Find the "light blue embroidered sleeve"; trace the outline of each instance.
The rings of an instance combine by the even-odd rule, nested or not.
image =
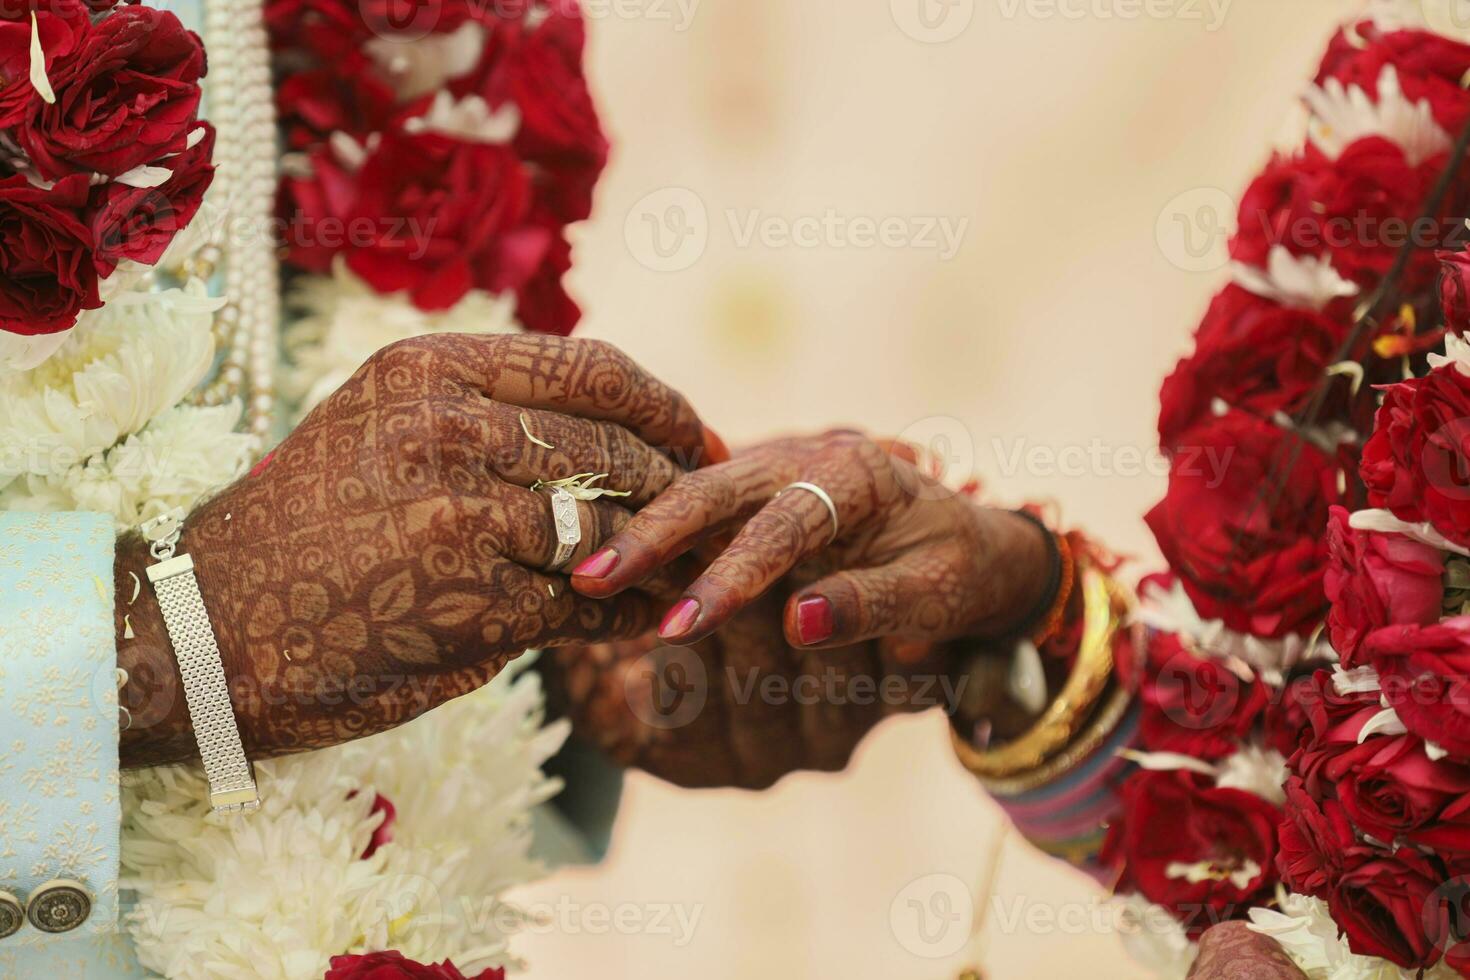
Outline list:
[[[113,567],[114,525],[107,515],[72,513],[0,513],[0,890],[12,893],[23,905],[42,885],[61,879],[82,883],[94,903],[88,919],[73,931],[51,935],[27,923],[0,943],[0,957],[27,947],[53,945],[117,930],[120,815]]]

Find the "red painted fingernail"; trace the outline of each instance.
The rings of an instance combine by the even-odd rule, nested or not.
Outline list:
[[[797,626],[798,636],[802,644],[809,645],[823,642],[831,636],[834,628],[831,602],[826,597],[814,596],[799,600],[797,607]]]
[[[620,556],[614,549],[603,549],[590,556],[572,570],[572,575],[595,579],[605,578],[616,567],[620,560]]]
[[[684,598],[670,609],[664,618],[660,626],[659,635],[664,638],[671,638],[680,636],[688,632],[698,617],[700,610],[700,605],[697,600],[690,598]]]
[[[700,467],[719,464],[729,461],[731,457],[731,453],[723,439],[712,429],[705,427],[703,431],[704,459],[700,462]]]

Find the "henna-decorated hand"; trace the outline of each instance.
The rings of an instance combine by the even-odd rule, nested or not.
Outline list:
[[[945,667],[942,651],[926,646],[927,655],[913,656],[913,645],[886,639],[821,650],[796,649],[787,644],[780,627],[786,594],[780,587],[743,608],[715,634],[690,646],[664,646],[652,631],[637,639],[550,650],[542,661],[551,709],[571,720],[577,733],[621,765],[634,766],[681,786],[763,789],[796,770],[835,771],[844,768],[860,740],[889,714],[956,704],[962,691]]]
[[[714,560],[663,620],[662,640],[652,632],[638,640],[564,649],[551,660],[550,689],[581,734],[623,764],[634,765],[681,785],[762,787],[797,769],[841,769],[862,737],[886,714],[941,706],[955,709],[961,690],[939,641],[1006,630],[1037,605],[1048,572],[1045,542],[1035,525],[1010,513],[983,509],[927,480],[906,458],[854,433],[839,432],[812,439],[782,440],[755,448],[728,462],[683,477],[574,572],[574,586],[588,596],[615,596],[647,582],[677,556],[695,549]],[[831,518],[822,500],[805,490],[773,495],[796,480],[826,488],[838,508],[842,531],[830,546]],[[723,554],[717,541],[744,524]]]
[[[486,682],[524,648],[639,634],[657,619],[648,595],[630,591],[611,603],[583,598],[549,567],[557,544],[547,492],[529,489],[536,482],[587,473],[610,474],[604,485],[631,493],[626,505],[643,506],[700,457],[706,436],[686,401],[605,343],[554,338],[441,335],[396,343],[375,356],[299,426],[263,467],[196,509],[186,521],[179,551],[190,555],[217,636],[247,752],[256,757],[327,746],[392,727]],[[119,664],[131,673],[121,699],[133,717],[121,744],[125,766],[189,759],[196,752],[173,658],[150,586],[133,601],[134,575],[146,583],[147,547],[135,534],[120,540],[116,567],[119,637],[128,622],[137,636],[119,642]],[[584,538],[575,562],[628,521],[628,511],[605,498],[579,504]]]
[[[1037,606],[1047,579],[1047,546],[1040,529],[1016,514],[979,507],[963,496],[948,493],[902,456],[857,433],[843,431],[812,438],[775,441],[742,453],[729,462],[684,476],[574,571],[573,587],[588,597],[603,598],[622,594],[713,534],[744,524],[730,545],[687,590],[662,621],[660,636],[667,642],[687,645],[712,634],[740,610],[806,562],[798,578],[817,581],[796,590],[784,607],[784,635],[795,648],[827,648],[890,635],[932,641],[1005,633]],[[830,513],[818,495],[797,488],[775,495],[797,480],[823,487],[836,506],[840,527],[835,541]]]
[[[1245,922],[1233,921],[1210,927],[1201,938],[1198,955],[1188,975],[1188,980],[1305,980],[1306,974],[1296,966],[1277,941],[1251,931]]]

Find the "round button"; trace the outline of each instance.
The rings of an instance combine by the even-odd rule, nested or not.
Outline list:
[[[0,939],[4,939],[18,931],[25,920],[25,910],[17,898],[9,892],[0,891]]]
[[[43,885],[30,896],[26,911],[27,919],[38,930],[49,933],[62,933],[75,929],[87,919],[91,910],[92,901],[86,889],[76,881],[56,880]]]

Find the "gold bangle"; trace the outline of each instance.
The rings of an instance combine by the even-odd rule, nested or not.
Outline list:
[[[1082,573],[1081,585],[1084,599],[1084,631],[1076,663],[1063,689],[1033,726],[1019,737],[995,749],[978,750],[952,729],[952,740],[960,760],[971,773],[986,779],[1012,777],[1038,768],[1073,741],[1084,721],[1114,676],[1113,639],[1127,609],[1127,601],[1122,589],[1096,568],[1088,567]]]
[[[1079,738],[1038,768],[1012,777],[995,779],[979,776],[979,781],[990,795],[1002,798],[1019,796],[1055,782],[1092,756],[1114,733],[1132,705],[1134,697],[1132,692],[1118,684],[1100,712]]]

